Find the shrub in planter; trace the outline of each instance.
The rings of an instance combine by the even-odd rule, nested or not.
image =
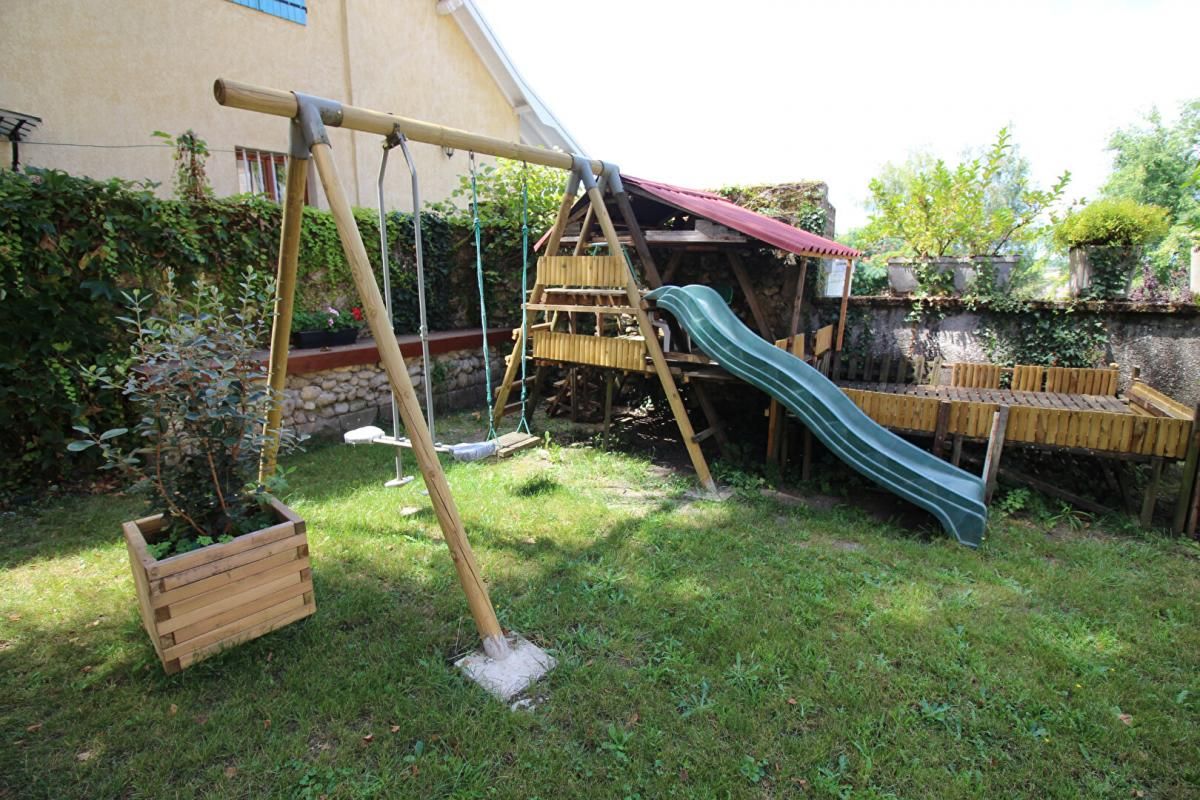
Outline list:
[[[887,282],[895,294],[909,294],[921,290],[928,295],[963,293],[970,286],[986,276],[996,288],[1001,289],[1007,286],[1018,261],[1017,257],[999,256],[979,256],[971,258],[936,258],[924,260],[912,259],[887,259]]]
[[[1069,214],[1055,227],[1055,242],[1069,251],[1070,267],[1070,285],[1072,294],[1095,299],[1112,299],[1126,296],[1145,244],[1166,234],[1168,227],[1168,213],[1166,209],[1126,199],[1106,199],[1093,202],[1078,211]]]
[[[303,349],[353,344],[365,320],[362,308],[354,307],[347,312],[342,312],[331,305],[322,310],[314,312],[304,311],[297,311],[293,314],[291,342],[294,347]]]
[[[126,295],[131,315],[122,319],[133,336],[131,367],[116,374],[101,366],[84,370],[85,380],[123,391],[139,414],[132,430],[117,428],[98,433],[77,425],[84,437],[68,445],[71,450],[101,449],[107,468],[120,470],[150,495],[163,513],[123,525],[144,624],[167,671],[174,672],[220,650],[315,612],[304,522],[271,495],[272,488],[256,482],[265,421],[272,397],[266,382],[266,366],[255,350],[270,330],[271,282],[247,271],[236,306],[227,309],[217,288],[197,282],[190,297],[180,295],[171,272],[152,316],[149,297],[141,293]],[[281,443],[286,449],[296,441],[286,434]]]
[[[1002,129],[985,155],[951,166],[941,160],[921,159],[900,168],[892,167],[870,182],[872,213],[863,235],[864,244],[876,252],[898,258],[888,260],[889,281],[895,292],[931,295],[952,294],[981,277],[994,278],[995,285],[1002,285],[1005,272],[1012,271],[1013,254],[1036,239],[1039,219],[1060,200],[1071,176],[1065,171],[1049,189],[1039,189],[1030,184],[1028,163],[1017,154],[1007,129]]]

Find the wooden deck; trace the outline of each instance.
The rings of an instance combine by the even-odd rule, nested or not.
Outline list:
[[[1112,396],[1040,392],[938,385],[921,385],[886,383],[843,382],[839,384],[844,388],[920,397],[930,397],[948,401],[983,402],[1011,406],[1028,406],[1040,408],[1063,409],[1085,411],[1106,411],[1116,413],[1134,413],[1127,402]]]
[[[1149,406],[1107,395],[1087,395],[1046,392],[1025,392],[1003,389],[903,384],[843,383],[842,390],[877,423],[896,430],[930,435],[938,433],[939,411],[946,405],[944,435],[984,441],[989,437],[994,414],[1002,407],[1010,408],[1004,443],[1081,451],[1118,458],[1182,460],[1186,457],[1191,438],[1192,416],[1170,406]],[[1144,385],[1136,383],[1130,393],[1136,393]]]

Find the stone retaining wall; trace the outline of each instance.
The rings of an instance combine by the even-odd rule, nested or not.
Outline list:
[[[1187,405],[1200,403],[1200,308],[1195,305],[1175,306],[1111,302],[1077,304],[1071,316],[1062,317],[1059,325],[1087,317],[1099,317],[1108,335],[1101,362],[1119,364],[1122,390],[1128,386],[1133,366],[1140,368],[1141,379]],[[982,330],[1007,325],[1011,335],[1020,336],[1020,329],[1012,330],[1018,319],[1009,314],[971,306],[955,298],[935,301],[941,311],[915,322],[910,315],[914,301],[890,297],[851,297],[847,324],[846,351],[865,350],[877,355],[941,357],[945,362],[989,361]],[[819,300],[807,321],[807,331],[837,320],[838,300]],[[1040,307],[1053,308],[1055,303],[1039,302]]]
[[[390,430],[390,397],[387,376],[379,362],[372,364],[335,367],[331,369],[288,375],[284,399],[284,425],[305,435],[338,435],[348,430],[373,424]],[[432,356],[432,369],[435,411],[484,408],[486,384],[481,350],[455,350]],[[504,371],[504,353],[493,347],[489,352],[493,377],[493,387],[498,386]],[[409,374],[422,401],[424,392],[420,358],[408,359]]]

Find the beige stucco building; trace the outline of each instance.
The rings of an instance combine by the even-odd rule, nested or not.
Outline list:
[[[5,0],[0,31],[0,51],[10,55],[0,73],[0,108],[41,118],[32,132],[26,126],[18,149],[22,165],[55,168],[99,178],[152,179],[164,194],[171,193],[172,150],[151,133],[193,130],[209,145],[208,177],[218,196],[251,190],[277,194],[274,165],[288,149],[288,125],[284,120],[218,106],[211,85],[219,77],[308,93],[500,137],[569,150],[579,149],[520,77],[469,0],[123,0]],[[374,206],[380,154],[380,137],[331,128],[330,135],[340,173],[353,203]],[[425,201],[445,198],[467,167],[466,153],[448,156],[433,146],[413,144]],[[390,168],[386,196],[389,208],[411,208],[404,164],[397,156]],[[324,203],[315,180],[310,183],[310,202],[323,207]]]

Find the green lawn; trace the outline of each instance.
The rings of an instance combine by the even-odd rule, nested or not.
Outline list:
[[[536,708],[513,712],[461,677],[449,663],[477,640],[421,482],[386,490],[391,454],[381,448],[328,446],[294,457],[290,503],[308,519],[318,611],[315,617],[167,678],[140,626],[119,523],[138,508],[129,498],[72,499],[0,520],[0,798],[302,797],[613,798],[701,797],[944,798],[948,797],[1200,797],[1200,550],[1193,543],[1118,535],[1015,518],[994,520],[988,543],[978,552],[842,504],[784,505],[747,492],[724,503],[691,500],[686,481],[668,477],[641,458],[581,446],[527,451],[509,461],[447,466],[450,480],[502,622],[553,651],[560,665],[536,690]]]

